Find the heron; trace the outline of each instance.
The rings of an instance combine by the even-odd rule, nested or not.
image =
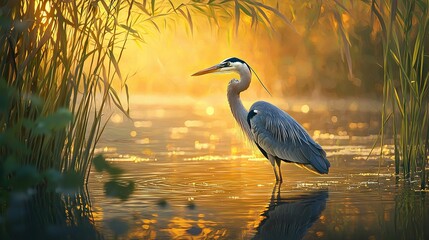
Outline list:
[[[282,162],[293,163],[310,171],[319,174],[327,174],[329,170],[330,164],[326,157],[326,153],[319,144],[314,141],[307,132],[294,118],[284,111],[272,104],[264,101],[258,101],[253,104],[248,111],[244,106],[240,98],[240,93],[248,89],[251,83],[252,69],[245,61],[235,57],[231,57],[215,65],[192,74],[192,76],[197,76],[215,72],[224,73],[234,72],[239,74],[240,79],[233,78],[229,83],[227,89],[227,98],[233,116],[247,138],[256,145],[261,152],[271,163],[277,183],[283,181],[280,167]]]

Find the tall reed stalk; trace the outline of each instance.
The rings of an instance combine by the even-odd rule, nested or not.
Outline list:
[[[426,168],[428,160],[429,112],[429,98],[428,93],[429,83],[428,50],[424,47],[428,47],[429,13],[429,0],[405,1],[392,0],[388,1],[380,1],[372,0],[372,9],[381,27],[383,38],[384,79],[382,123],[391,115],[393,120],[393,136],[395,148],[395,170],[397,174],[401,173],[405,179],[414,179],[415,175],[419,173],[422,189],[426,188]]]

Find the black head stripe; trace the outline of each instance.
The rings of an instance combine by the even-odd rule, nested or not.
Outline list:
[[[232,58],[229,58],[223,61],[226,62],[239,62],[245,64],[249,69],[250,72],[251,70],[251,69],[249,65],[244,61],[240,59],[235,57],[230,57]]]

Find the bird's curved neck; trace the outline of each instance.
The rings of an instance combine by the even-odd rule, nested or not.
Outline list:
[[[231,80],[228,86],[227,96],[231,111],[236,121],[240,126],[246,136],[249,140],[253,140],[251,132],[250,127],[247,122],[247,118],[248,112],[244,106],[240,98],[240,93],[248,88],[250,84],[250,80],[251,78],[250,73],[243,72],[245,73],[240,72],[240,80]]]

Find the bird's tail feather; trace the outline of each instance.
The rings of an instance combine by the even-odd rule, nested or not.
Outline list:
[[[320,175],[325,174],[327,173],[322,173],[318,171],[318,170],[311,165],[309,164],[303,164],[295,163],[295,165],[299,167],[307,170],[315,174]]]

